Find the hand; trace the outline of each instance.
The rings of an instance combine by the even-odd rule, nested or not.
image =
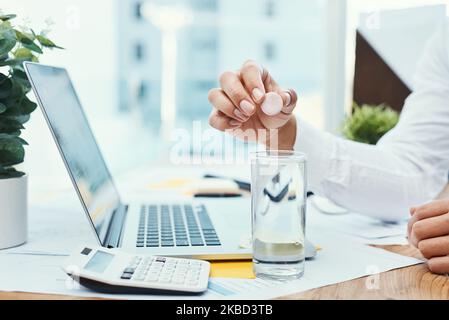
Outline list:
[[[408,230],[409,242],[414,246],[419,249],[422,254],[428,261],[429,268],[432,272],[440,274],[449,274],[449,200],[439,200],[422,206],[410,209],[412,217],[408,225]]]
[[[280,88],[268,72],[252,61],[247,61],[238,72],[225,72],[220,77],[220,88],[214,89],[209,92],[209,101],[214,107],[209,119],[209,124],[217,130],[229,132],[242,139],[261,142],[271,148],[276,148],[282,150],[292,150],[296,137],[296,120],[292,114],[297,102],[297,94],[292,90],[287,91]],[[266,98],[266,94],[271,92],[276,93],[282,100],[282,108],[278,114],[268,115],[261,108]]]

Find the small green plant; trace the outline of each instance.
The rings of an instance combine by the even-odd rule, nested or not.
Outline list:
[[[25,174],[16,170],[14,166],[23,162],[25,154],[24,147],[28,143],[20,137],[21,133],[24,128],[24,124],[29,121],[30,115],[37,107],[35,103],[28,99],[27,95],[30,91],[31,87],[23,67],[23,62],[27,61],[38,62],[39,55],[42,54],[44,49],[61,48],[56,45],[46,36],[44,32],[37,34],[31,29],[19,28],[14,26],[11,22],[16,16],[0,14],[0,179],[4,179],[20,177]]]
[[[345,137],[350,140],[374,145],[389,131],[396,126],[399,120],[399,114],[388,106],[382,105],[378,106],[364,105],[360,107],[356,104],[354,104],[353,114],[345,120],[342,132]]]

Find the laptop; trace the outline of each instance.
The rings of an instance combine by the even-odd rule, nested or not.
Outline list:
[[[169,202],[160,203],[157,199],[148,199],[148,203],[123,203],[117,190],[113,179],[97,144],[71,80],[66,69],[25,62],[24,66],[39,105],[42,110],[82,205],[100,245],[109,248],[122,248],[128,251],[147,254],[204,259],[208,260],[241,259],[251,258],[251,249],[241,247],[241,238],[251,234],[250,202],[246,200],[209,200],[201,203]]]

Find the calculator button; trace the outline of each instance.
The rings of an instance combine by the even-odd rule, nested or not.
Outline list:
[[[189,266],[182,265],[178,265],[180,264],[176,265],[175,269],[178,271],[187,271],[188,267]]]
[[[164,283],[169,283],[171,281],[171,277],[169,276],[163,276],[159,278],[159,282]]]
[[[121,279],[126,280],[128,280],[132,278],[132,274],[128,273],[123,273],[121,277]]]
[[[183,284],[185,282],[185,278],[183,277],[173,277],[173,278],[172,282],[176,284]]]
[[[128,268],[130,267],[127,268],[122,272],[127,273],[133,274],[135,271],[135,269],[133,268]]]
[[[158,266],[151,266],[149,269],[150,272],[160,272],[162,269],[162,267]]]
[[[157,281],[159,277],[154,275],[149,275],[146,279],[145,281],[150,282],[155,282]]]

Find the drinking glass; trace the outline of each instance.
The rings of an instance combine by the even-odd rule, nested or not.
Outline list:
[[[253,263],[254,272],[257,277],[279,280],[288,280],[301,278],[304,272],[305,256],[305,230],[307,189],[306,166],[306,158],[304,154],[291,151],[264,151],[251,153],[252,195],[252,229]]]

